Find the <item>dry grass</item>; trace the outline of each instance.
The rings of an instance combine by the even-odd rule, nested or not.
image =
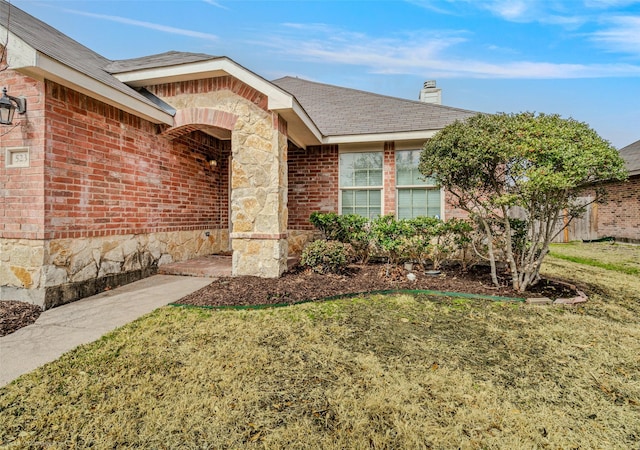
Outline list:
[[[584,265],[590,265],[633,275],[640,275],[640,246],[636,245],[608,243],[599,243],[583,244],[574,242],[566,244],[552,244],[551,251],[551,255],[557,258],[572,261]]]
[[[325,449],[364,448],[640,448],[640,283],[638,277],[550,258],[544,270],[588,285],[591,301],[582,308],[530,307],[519,304],[407,295],[353,299],[258,311],[214,311],[166,307],[73,352],[0,390],[0,443],[10,448],[320,448]]]

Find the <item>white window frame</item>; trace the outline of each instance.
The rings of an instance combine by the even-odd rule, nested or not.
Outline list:
[[[413,189],[418,189],[426,191],[431,190],[438,190],[440,194],[440,213],[437,217],[442,220],[445,220],[445,193],[443,188],[438,188],[436,184],[403,185],[398,185],[398,166],[397,161],[398,153],[412,151],[422,151],[418,148],[402,148],[396,150],[394,155],[395,163],[395,189],[396,193],[395,198],[395,214],[398,219],[399,217],[399,207],[400,209],[399,200],[399,191]]]
[[[347,190],[354,191],[380,191],[380,216],[384,215],[385,181],[385,172],[384,147],[375,145],[368,144],[366,145],[354,145],[339,149],[338,180],[338,211],[341,216],[343,214],[342,193]],[[340,156],[347,153],[380,153],[382,162],[381,171],[381,180],[382,184],[377,186],[342,186],[341,181],[341,177],[342,169]]]

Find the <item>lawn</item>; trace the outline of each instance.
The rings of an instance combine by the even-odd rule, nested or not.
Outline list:
[[[320,449],[371,448],[640,448],[640,277],[614,268],[640,259],[640,247],[604,244],[556,245],[543,270],[546,274],[573,280],[588,292],[591,301],[577,308],[541,306],[419,295],[374,296],[255,311],[212,310],[178,307],[165,307],[74,351],[0,390],[0,444],[10,448],[316,448]],[[608,268],[595,266],[583,260],[599,260],[606,247]],[[582,263],[561,256],[583,257]]]

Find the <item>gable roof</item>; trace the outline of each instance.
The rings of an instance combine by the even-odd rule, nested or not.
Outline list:
[[[219,57],[201,53],[196,53],[172,51],[168,51],[163,53],[136,58],[113,61],[105,66],[105,70],[111,74],[128,72],[132,71],[155,68],[179,65],[211,60]]]
[[[625,160],[626,166],[630,176],[640,175],[640,140],[639,140],[619,150],[620,156]]]
[[[145,114],[158,121],[169,122],[170,117],[155,104],[132,88],[121,82],[105,70],[111,61],[86,47],[52,27],[5,1],[0,0],[0,28],[4,28],[7,21],[10,34],[9,43],[8,61],[11,68],[20,69],[33,76],[39,77],[46,72],[49,78],[64,85],[71,86],[84,93],[97,91],[103,93],[101,100],[114,104],[112,99],[124,96],[128,97],[131,111]]]
[[[436,131],[457,120],[463,120],[478,113],[462,109],[381,95],[364,91],[314,82],[292,77],[284,77],[272,82],[296,97],[324,136],[366,135],[423,131]]]
[[[299,145],[334,144],[399,140],[426,140],[440,129],[456,120],[462,120],[477,113],[467,110],[403,99],[288,77],[270,82],[226,57],[197,53],[171,51],[159,54],[123,60],[112,61],[100,55],[4,0],[0,0],[0,30],[7,22],[10,33],[8,57],[10,67],[38,79],[49,79],[153,122],[173,125],[174,109],[144,90],[145,86],[161,83],[210,78],[225,75],[230,75],[266,95],[269,109],[281,115],[288,122],[289,138]]]

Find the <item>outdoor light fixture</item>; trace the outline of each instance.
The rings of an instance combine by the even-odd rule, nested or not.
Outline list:
[[[214,168],[217,166],[217,161],[214,159],[210,159],[208,162],[210,167],[213,169]]]
[[[27,107],[27,101],[25,97],[15,97],[7,95],[7,88],[3,87],[3,96],[0,99],[0,124],[5,125],[11,125],[16,109],[19,114],[25,114]]]

